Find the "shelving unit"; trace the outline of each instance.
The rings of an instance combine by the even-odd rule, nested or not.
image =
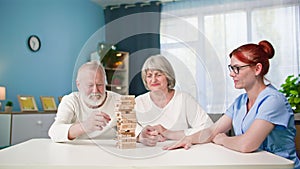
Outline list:
[[[104,59],[101,61],[103,65],[105,68],[107,80],[107,87],[106,85],[107,90],[112,91],[113,91],[122,95],[126,95],[128,94],[129,86],[129,81],[128,83],[129,75],[129,53],[127,52],[118,51],[114,54],[116,55],[108,56],[104,56],[107,57],[111,57],[108,59]]]

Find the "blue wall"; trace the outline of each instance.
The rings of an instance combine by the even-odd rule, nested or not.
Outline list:
[[[1,102],[4,104],[9,100],[13,101],[14,105],[13,111],[20,111],[17,95],[27,95],[34,96],[39,110],[42,111],[42,107],[40,101],[39,96],[54,96],[58,105],[58,97],[67,94],[72,91],[72,83],[73,73],[78,56],[86,42],[94,32],[104,25],[104,16],[103,9],[98,5],[88,0],[0,0],[0,86],[6,86],[6,100]],[[41,49],[37,52],[31,52],[27,45],[28,36],[33,35],[38,35],[41,41]],[[87,53],[86,59],[90,58]],[[103,39],[98,40],[103,42]]]

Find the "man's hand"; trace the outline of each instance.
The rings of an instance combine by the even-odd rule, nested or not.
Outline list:
[[[81,123],[83,130],[87,133],[93,132],[94,131],[99,130],[101,131],[107,124],[111,119],[109,115],[103,112],[95,112],[97,113],[93,113],[88,117],[89,118]]]
[[[95,112],[97,113],[92,113],[88,118],[87,120],[77,123],[72,124],[68,132],[68,139],[72,140],[86,133],[89,133],[98,130],[98,131],[103,129],[111,119],[109,115],[103,112]]]

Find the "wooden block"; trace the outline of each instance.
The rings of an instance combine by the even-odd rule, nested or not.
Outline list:
[[[128,104],[129,105],[125,104],[116,104],[115,110],[118,111],[126,110],[124,111],[128,110],[126,111],[130,110],[133,110],[134,109],[134,105]]]
[[[136,123],[123,123],[118,126],[120,130],[121,128],[121,130],[128,129],[135,129],[136,127]]]
[[[134,136],[130,135],[124,135],[120,134],[117,136],[118,142],[136,142],[136,138]],[[123,141],[124,140],[126,141]]]
[[[134,100],[135,99],[135,95],[121,95],[119,98],[119,100]]]
[[[117,148],[124,149],[131,149],[136,148],[136,143],[123,143],[121,144],[117,144]]]

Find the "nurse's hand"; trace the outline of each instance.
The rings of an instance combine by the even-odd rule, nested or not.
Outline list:
[[[164,146],[163,149],[166,150],[172,150],[180,148],[183,148],[187,150],[188,149],[192,146],[192,142],[193,136],[187,136],[183,138],[177,142],[171,145]]]
[[[221,145],[223,145],[223,142],[224,138],[229,137],[224,133],[220,133],[216,135],[212,141],[213,142],[216,144]]]

